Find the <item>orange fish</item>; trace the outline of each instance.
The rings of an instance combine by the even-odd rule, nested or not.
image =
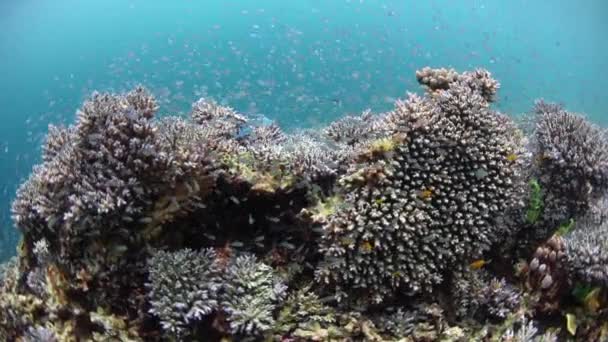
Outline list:
[[[473,262],[469,265],[471,269],[476,270],[480,269],[490,262],[489,260],[480,259]]]
[[[433,191],[429,189],[424,189],[426,190],[421,191],[420,195],[422,199],[426,200],[431,198],[433,194]]]

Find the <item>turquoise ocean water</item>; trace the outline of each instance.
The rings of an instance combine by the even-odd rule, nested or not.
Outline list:
[[[200,97],[209,97],[249,114],[262,114],[288,129],[319,126],[348,113],[357,113],[368,108],[378,112],[390,109],[394,100],[409,91],[418,91],[414,71],[426,65],[452,67],[460,70],[482,67],[488,68],[503,85],[496,108],[515,117],[530,109],[535,99],[540,97],[565,104],[569,109],[585,113],[596,123],[608,125],[608,48],[605,43],[608,32],[608,1],[602,0],[404,0],[382,1],[360,0],[217,0],[162,1],[158,0],[2,0],[0,4],[0,223],[0,260],[14,253],[18,234],[10,219],[10,205],[16,189],[39,160],[39,149],[49,123],[71,123],[76,109],[91,91],[121,91],[142,83],[155,94],[161,104],[160,114],[187,113],[191,103]]]

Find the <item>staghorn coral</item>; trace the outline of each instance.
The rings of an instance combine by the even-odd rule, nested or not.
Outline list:
[[[406,336],[413,337],[415,341],[422,340],[437,340],[448,328],[444,314],[440,306],[436,304],[421,303],[410,309],[390,307],[383,313],[374,317],[374,322],[377,327],[379,332],[393,338],[397,338]]]
[[[149,312],[160,318],[162,328],[171,334],[178,336],[185,334],[189,325],[216,310],[218,306],[218,292],[221,286],[219,275],[219,269],[215,259],[215,252],[209,248],[198,252],[189,249],[185,249],[173,253],[161,251],[156,252],[149,260],[148,265],[149,270],[148,295],[151,307]]]
[[[362,166],[354,165],[340,181],[345,206],[327,220],[321,244],[325,259],[317,271],[319,281],[335,285],[338,295],[342,296],[343,292],[364,291],[377,303],[399,291],[412,291],[429,290],[442,281],[449,265],[459,260],[476,257],[505,234],[509,234],[509,227],[501,219],[507,211],[521,205],[520,173],[522,150],[521,138],[514,134],[514,128],[506,118],[489,110],[483,87],[472,86],[479,75],[475,72],[461,74],[444,89],[431,92],[424,99],[413,95],[405,102],[398,102],[394,111],[386,116],[396,130],[392,144],[382,144],[381,154],[371,153],[371,160]]]
[[[67,128],[59,126],[49,125],[48,129],[48,133],[46,138],[45,143],[42,148],[42,158],[44,162],[49,162],[55,158],[61,151],[65,145],[70,143],[74,131],[73,127],[71,128]]]
[[[558,342],[558,335],[551,331],[547,331],[539,335],[539,330],[537,327],[537,322],[533,321],[522,315],[519,319],[515,327],[511,327],[504,332],[500,339],[501,342]]]
[[[270,193],[280,189],[285,190],[294,188],[302,183],[310,184],[321,184],[325,182],[331,183],[337,174],[341,172],[341,163],[350,156],[346,150],[336,150],[319,136],[309,132],[300,132],[275,141],[263,139],[258,139],[254,134],[245,138],[244,145],[240,146],[232,153],[226,155],[226,162],[234,172],[253,184],[254,189]]]
[[[141,241],[153,239],[164,224],[194,209],[211,190],[215,177],[215,166],[208,160],[210,135],[197,125],[178,119],[154,121],[153,116],[157,107],[154,98],[141,87],[126,94],[94,94],[77,113],[76,123],[60,134],[50,134],[43,164],[36,167],[28,181],[21,186],[12,207],[15,224],[27,235],[26,248],[35,248],[30,244],[44,238],[62,274],[73,281],[68,285],[78,291],[89,292],[87,297],[95,301],[94,305],[113,305],[130,308],[120,302],[136,298],[123,293],[139,291],[136,287],[141,285],[132,281],[134,276],[143,281],[146,250],[141,247]],[[35,277],[32,272],[31,285],[40,284],[44,274]]]
[[[323,304],[315,293],[311,291],[311,286],[307,285],[297,290],[289,295],[283,304],[277,316],[275,331],[284,336],[299,330],[303,331],[323,328],[327,328],[336,322],[336,313],[329,307]]]
[[[246,143],[252,145],[264,145],[275,144],[284,142],[288,138],[285,134],[276,123],[273,123],[269,125],[263,125],[254,127],[248,137],[247,135]]]
[[[506,318],[510,314],[521,305],[522,299],[521,293],[512,286],[506,283],[505,279],[501,279],[493,278],[490,282],[488,287],[484,288],[481,292],[481,298],[484,298],[481,302],[484,308],[490,316],[502,319]]]
[[[5,283],[8,287],[11,281],[11,278],[17,269],[18,264],[18,260],[16,257],[12,257],[7,261],[3,263],[0,264],[0,289],[4,287]]]
[[[216,137],[233,138],[238,134],[242,127],[247,121],[245,117],[235,112],[232,108],[219,105],[214,101],[201,98],[192,105],[192,109],[190,114],[192,121],[196,124],[201,125],[209,129],[209,134]]]
[[[381,121],[379,116],[375,116],[371,111],[367,110],[360,115],[354,116],[349,115],[331,123],[329,126],[324,129],[323,133],[332,140],[339,143],[353,146],[374,138],[383,133],[381,129]]]
[[[138,111],[134,104],[127,101],[134,96],[114,96],[107,94],[94,94],[91,100],[87,101],[77,115],[77,122],[67,144],[62,140],[61,149],[47,155],[47,162],[36,168],[31,178],[18,192],[13,208],[15,222],[23,231],[33,230],[36,234],[62,226],[64,230],[77,231],[98,223],[88,221],[120,218],[116,211],[129,215],[134,215],[142,211],[141,202],[137,200],[145,190],[139,180],[150,175],[148,171],[154,162],[156,151],[152,142],[156,130],[150,120],[153,107]],[[139,96],[148,96],[137,89]],[[142,99],[138,104],[147,101]]]
[[[504,279],[500,279],[493,277],[484,270],[463,270],[455,273],[452,282],[452,293],[451,297],[454,301],[454,306],[459,319],[465,319],[468,317],[478,317],[481,322],[487,319],[503,320],[519,309],[522,304],[522,293]]]
[[[453,69],[449,69],[443,68],[435,69],[428,67],[424,67],[423,69],[416,71],[416,77],[419,83],[424,85],[432,90],[444,89],[448,89],[451,83],[455,82],[458,77],[458,73]]]
[[[235,258],[224,272],[224,286],[221,296],[220,306],[227,316],[231,333],[235,335],[259,335],[271,329],[275,322],[273,314],[277,304],[285,295],[286,287],[277,279],[271,267],[258,261],[251,255],[245,254]]]
[[[555,226],[573,217],[585,214],[591,204],[604,194],[608,184],[608,139],[604,131],[581,116],[567,111],[560,106],[539,100],[535,104],[536,124],[534,136],[535,172],[542,187],[546,191],[545,200],[548,204],[544,211],[544,218]]]
[[[574,279],[580,280],[585,283],[601,286],[608,287],[608,223],[596,225],[584,222],[578,222],[575,229],[564,237],[564,241],[567,267]]]

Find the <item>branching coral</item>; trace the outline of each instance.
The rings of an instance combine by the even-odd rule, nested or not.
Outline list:
[[[488,109],[489,85],[491,80],[479,81],[490,75],[481,71],[459,75],[440,89],[433,87],[424,99],[413,95],[405,102],[398,102],[394,111],[385,118],[394,128],[397,143],[392,151],[378,155],[362,167],[355,165],[341,181],[345,207],[327,220],[321,245],[326,259],[317,272],[319,281],[336,284],[338,291],[364,290],[376,303],[399,289],[417,291],[431,289],[433,285],[440,283],[447,268],[457,260],[471,258],[481,253],[505,234],[509,234],[501,219],[506,212],[520,204],[520,170],[523,145],[510,122],[504,117]]]
[[[298,330],[304,331],[322,327],[327,329],[331,324],[336,323],[336,313],[329,307],[323,304],[315,293],[311,291],[311,286],[305,286],[295,291],[287,297],[280,310],[277,318],[275,330],[285,336]]]
[[[284,298],[286,287],[275,276],[272,268],[265,264],[257,261],[253,255],[243,255],[236,258],[226,270],[224,276],[225,282],[220,305],[226,313],[232,334],[257,335],[272,329],[274,322],[273,312],[280,299]]]
[[[45,143],[42,149],[42,157],[43,161],[48,162],[52,160],[60,153],[64,146],[70,143],[73,132],[73,128],[67,128],[53,125],[49,125],[48,132]]]
[[[188,249],[175,252],[157,251],[149,261],[149,280],[147,284],[151,308],[149,312],[160,318],[162,328],[173,336],[184,336],[195,322],[216,311],[222,311],[226,316],[231,334],[248,336],[261,334],[271,329],[274,323],[274,310],[279,301],[283,299],[286,288],[277,278],[272,268],[265,264],[257,261],[254,256],[245,254],[231,259],[228,265],[222,266],[215,252],[209,248],[198,252]]]
[[[268,192],[273,192],[279,188],[292,188],[300,183],[314,184],[333,179],[340,172],[341,164],[348,156],[348,151],[342,149],[336,150],[330,144],[311,132],[301,132],[284,137],[277,136],[275,140],[265,138],[261,140],[255,128],[253,133],[243,139],[243,145],[227,157],[228,163],[235,172],[250,181],[258,189]]]
[[[537,116],[535,135],[535,163],[539,181],[546,192],[546,201],[549,205],[545,209],[545,219],[560,223],[573,217],[584,214],[592,203],[602,195],[608,186],[608,139],[604,130],[591,123],[581,116],[567,111],[558,105],[545,103],[541,100],[536,103],[534,110]]]
[[[3,288],[5,283],[6,283],[8,287],[8,284],[13,281],[11,278],[16,271],[17,265],[18,265],[18,261],[16,257],[12,257],[12,258],[5,262],[0,264],[0,289]]]
[[[487,319],[502,320],[519,309],[522,303],[522,294],[515,287],[508,283],[503,279],[492,277],[483,270],[465,270],[455,273],[452,282],[452,297],[454,301],[455,310],[461,319],[465,319],[469,317],[479,317],[483,320]]]
[[[213,101],[201,98],[192,105],[191,117],[193,122],[199,125],[202,125],[210,130],[210,134],[218,137],[229,138],[235,137],[239,132],[242,127],[247,121],[245,117],[239,114],[230,107],[221,106]]]
[[[517,323],[518,327],[514,327],[510,328],[504,333],[500,339],[501,342],[557,342],[558,338],[556,334],[549,331],[539,334],[539,330],[537,327],[537,322],[528,319],[524,316],[522,316]]]
[[[345,144],[351,146],[359,144],[376,137],[384,132],[379,129],[382,124],[379,116],[374,116],[371,111],[368,110],[357,116],[346,116],[332,123],[324,129],[324,134],[337,143]]]
[[[250,134],[246,139],[246,143],[252,145],[267,145],[281,143],[285,141],[288,138],[276,123],[271,123],[273,124],[257,126],[253,128]]]
[[[35,170],[32,176],[19,191],[13,206],[14,219],[17,225],[25,231],[32,230],[39,233],[59,227],[66,231],[80,231],[105,219],[121,217],[114,212],[122,212],[126,218],[142,211],[140,199],[145,191],[151,191],[142,187],[141,180],[150,175],[155,157],[158,151],[153,142],[156,129],[150,120],[155,107],[151,99],[135,100],[136,96],[149,96],[141,89],[128,96],[114,96],[106,94],[94,94],[90,101],[86,102],[77,115],[77,123],[73,128],[69,138],[64,137],[67,133],[50,135],[47,146],[56,146],[47,149],[46,162]],[[138,108],[142,103],[146,103],[151,107]]]
[[[219,275],[219,269],[215,259],[215,253],[211,248],[197,252],[189,249],[185,249],[174,253],[159,251],[154,254],[148,262],[149,276],[148,288],[151,308],[149,312],[160,318],[163,329],[174,335],[180,335],[184,334],[189,324],[202,318],[218,308],[218,292],[221,286]]]
[[[608,223],[604,223],[599,225],[588,225],[584,222],[579,222],[574,230],[564,237],[566,250],[567,264],[575,279],[591,284],[608,287]]]
[[[422,303],[411,309],[395,308],[389,308],[384,312],[373,319],[380,332],[392,338],[398,338],[402,336],[412,337],[416,340],[437,340],[448,327],[444,313],[439,305]]]
[[[433,92],[450,89],[455,82],[460,82],[465,86],[483,97],[486,102],[492,102],[500,86],[498,82],[492,78],[490,73],[486,70],[482,69],[478,69],[468,73],[465,78],[460,75],[454,70],[442,68],[436,69],[426,67],[416,72],[416,76],[419,82],[424,85]]]
[[[58,342],[57,338],[54,332],[50,329],[46,327],[40,326],[30,327],[27,332],[24,338],[23,342]]]
[[[146,252],[137,245],[151,238],[150,230],[155,229],[181,212],[186,212],[209,192],[214,179],[214,167],[208,158],[208,134],[196,125],[179,119],[168,119],[157,122],[152,119],[157,106],[153,97],[141,87],[126,94],[94,94],[77,113],[76,123],[67,129],[50,131],[42,165],[37,166],[30,178],[19,190],[13,205],[13,217],[16,224],[27,237],[27,245],[45,238],[61,271],[72,281],[70,286],[85,292],[92,289],[101,293],[87,296],[101,302],[117,302],[118,289],[126,290],[131,283],[124,274],[143,278],[142,266]]]

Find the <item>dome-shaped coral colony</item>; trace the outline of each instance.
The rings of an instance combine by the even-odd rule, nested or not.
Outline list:
[[[608,178],[608,142],[604,130],[556,105],[538,102],[534,110],[535,127],[528,135],[509,118],[489,108],[500,86],[485,69],[459,74],[455,70],[423,68],[416,76],[427,92],[423,97],[411,94],[388,113],[348,116],[321,130],[285,134],[277,125],[255,125],[233,110],[202,99],[193,105],[190,120],[173,116],[155,120],[156,100],[141,87],[123,95],[94,94],[78,112],[74,126],[50,127],[41,163],[19,190],[13,205],[14,221],[23,234],[18,257],[0,267],[0,336],[1,340],[92,341],[218,340],[224,337],[255,340],[460,340],[547,341],[571,334],[578,339],[595,340],[608,337],[607,289],[608,278],[606,186]]]

